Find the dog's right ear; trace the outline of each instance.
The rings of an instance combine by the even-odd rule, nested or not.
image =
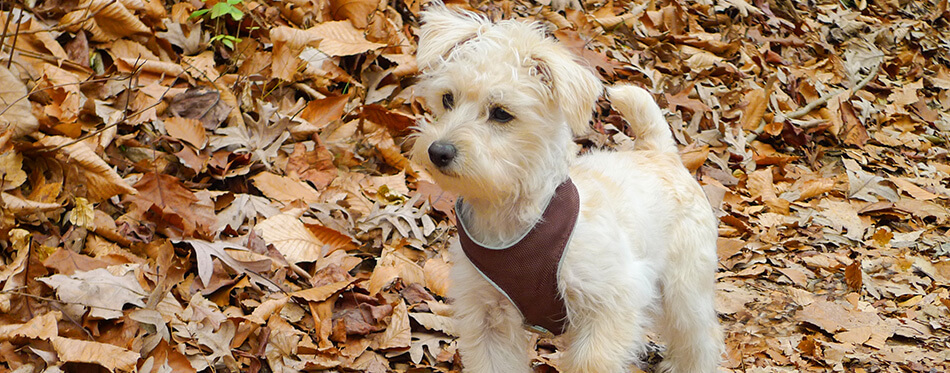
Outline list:
[[[450,55],[451,51],[456,47],[477,36],[481,28],[490,24],[490,21],[474,13],[454,11],[447,8],[442,2],[431,2],[429,7],[421,13],[422,24],[420,28],[420,34],[417,52],[417,64],[421,70],[437,66]]]

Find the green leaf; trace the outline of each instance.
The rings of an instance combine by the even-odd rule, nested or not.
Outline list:
[[[190,19],[198,18],[201,17],[205,14],[211,10],[208,9],[200,9],[202,10],[197,10],[193,12],[189,18]]]
[[[240,21],[243,18],[244,14],[242,11],[236,8],[231,8],[229,11],[230,16],[231,14],[232,19],[236,21]]]
[[[218,3],[213,6],[211,10],[211,18],[216,19],[229,12],[232,7],[225,3]]]

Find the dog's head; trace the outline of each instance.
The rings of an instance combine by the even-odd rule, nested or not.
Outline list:
[[[452,11],[439,4],[424,11],[416,62],[425,73],[419,87],[435,119],[421,121],[412,154],[414,159],[424,164],[443,187],[468,198],[508,198],[562,181],[575,151],[571,135],[586,132],[595,101],[603,89],[599,79],[588,69],[580,65],[564,47],[544,35],[541,25],[510,20],[493,23],[474,13]]]

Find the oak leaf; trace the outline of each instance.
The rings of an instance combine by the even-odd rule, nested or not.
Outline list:
[[[224,250],[226,249],[247,251],[247,248],[238,245],[225,242],[211,242],[194,239],[180,241],[190,245],[195,251],[199,279],[207,286],[210,282],[214,266],[212,261],[212,257],[216,257],[224,263],[234,270],[246,275],[255,283],[273,291],[277,291],[281,289],[271,281],[258,273],[271,269],[271,260],[262,260],[254,262],[243,262],[236,260]]]
[[[103,319],[116,319],[123,315],[122,309],[126,303],[142,307],[146,306],[142,300],[147,294],[138,281],[133,270],[128,266],[121,266],[118,270],[122,275],[114,274],[108,270],[101,268],[85,272],[76,272],[69,276],[57,274],[52,276],[37,279],[53,288],[56,292],[59,299],[70,304],[69,308],[76,312],[81,312],[83,306],[89,307],[89,315],[95,317]]]

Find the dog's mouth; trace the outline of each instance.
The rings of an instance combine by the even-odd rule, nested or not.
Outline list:
[[[454,171],[447,167],[446,168],[436,167],[432,167],[434,170],[443,175],[449,177],[453,178],[457,178],[458,177],[458,173]]]

